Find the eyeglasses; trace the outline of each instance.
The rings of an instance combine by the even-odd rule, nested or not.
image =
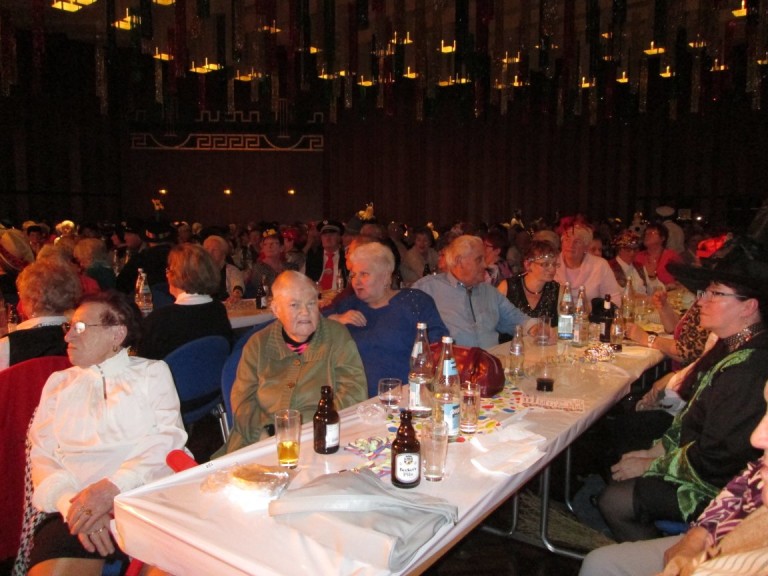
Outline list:
[[[720,297],[733,297],[741,301],[749,299],[749,297],[734,293],[729,293],[707,289],[708,290],[697,290],[697,298],[700,300],[713,300]]]
[[[560,263],[557,261],[548,261],[530,260],[530,262],[538,265],[545,269],[556,269],[560,267]]]
[[[108,327],[115,326],[112,324],[88,324],[84,322],[76,322],[72,323],[66,322],[61,325],[64,334],[68,334],[70,330],[74,330],[75,334],[79,335],[86,331],[86,327]]]

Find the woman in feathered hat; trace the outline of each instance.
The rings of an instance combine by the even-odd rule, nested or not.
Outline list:
[[[600,497],[599,507],[618,541],[649,539],[659,535],[652,522],[661,519],[692,521],[726,483],[750,461],[760,456],[760,452],[749,444],[750,435],[767,410],[763,391],[768,375],[768,332],[764,323],[768,302],[768,250],[764,242],[768,209],[766,203],[749,235],[729,242],[699,268],[679,264],[671,268],[679,282],[698,294],[701,327],[712,331],[718,338],[717,343],[701,357],[696,366],[685,378],[679,393],[690,402],[678,413],[666,433],[649,449],[626,453],[612,469],[613,481]]]

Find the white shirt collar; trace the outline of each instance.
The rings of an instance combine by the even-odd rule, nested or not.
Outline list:
[[[57,315],[53,316],[43,316],[30,318],[22,322],[17,325],[17,330],[29,329],[43,326],[60,325],[67,321],[66,317],[62,315]]]
[[[212,297],[208,295],[200,294],[191,294],[183,292],[176,297],[175,304],[184,305],[196,305],[208,303],[212,301]]]

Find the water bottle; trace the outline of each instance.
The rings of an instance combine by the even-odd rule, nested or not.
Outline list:
[[[579,289],[574,312],[573,337],[572,342],[574,346],[583,346],[588,340],[588,320],[586,315],[585,304],[586,299],[584,286],[580,286]]]
[[[417,325],[417,334],[412,348],[408,378],[409,390],[409,408],[415,418],[428,418],[432,410],[432,384],[435,372],[435,368],[427,336],[427,324],[420,321]]]
[[[442,339],[442,350],[434,381],[434,410],[433,417],[435,421],[445,421],[447,425],[449,442],[455,441],[459,434],[461,393],[460,388],[460,380],[452,347],[453,339],[445,335]]]
[[[508,380],[524,377],[524,345],[523,326],[518,324],[515,328],[515,334],[510,344],[507,366],[505,369],[505,375]]]
[[[153,310],[153,305],[151,289],[147,280],[147,276],[143,269],[139,268],[137,277],[135,297],[135,301],[143,317],[148,316]]]
[[[626,284],[622,297],[621,312],[621,316],[624,322],[632,322],[634,319],[634,292],[632,278],[628,276]]]
[[[572,296],[569,282],[566,281],[559,306],[558,327],[558,339],[568,341],[573,340],[574,321]]]

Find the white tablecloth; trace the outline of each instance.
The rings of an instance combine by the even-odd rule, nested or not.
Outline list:
[[[276,450],[272,438],[212,462],[120,495],[115,502],[115,520],[118,541],[127,553],[179,576],[195,574],[347,574],[366,575],[389,574],[388,568],[350,559],[343,549],[327,549],[292,529],[274,522],[264,510],[246,511],[241,503],[228,497],[224,491],[201,492],[201,483],[215,471],[228,468],[237,463],[258,462],[269,465],[276,465]],[[561,452],[628,391],[629,384],[663,357],[653,350],[630,347],[612,363],[582,364],[555,367],[554,398],[582,398],[587,409],[582,413],[556,411],[533,408],[509,417],[524,422],[530,430],[545,437],[545,456],[523,472],[510,476],[480,472],[470,461],[480,452],[469,441],[449,445],[446,478],[437,484],[424,481],[413,490],[447,499],[459,507],[459,522],[454,526],[445,528],[423,547],[403,573],[420,573],[471,530]],[[299,486],[320,475],[358,466],[365,460],[360,456],[342,449],[335,455],[320,456],[312,450],[311,426],[305,425],[302,435],[302,448],[298,473],[291,486]],[[359,438],[386,434],[385,424],[364,424],[353,407],[342,411],[342,445]],[[536,348],[528,345],[527,364],[556,353],[557,347]],[[518,382],[525,393],[535,393],[535,381],[530,377]],[[500,355],[505,354],[508,346],[502,345],[492,350]]]
[[[269,308],[265,309],[257,309],[254,299],[243,299],[235,305],[227,305],[227,312],[230,323],[233,329],[246,328],[267,322],[275,318]]]

